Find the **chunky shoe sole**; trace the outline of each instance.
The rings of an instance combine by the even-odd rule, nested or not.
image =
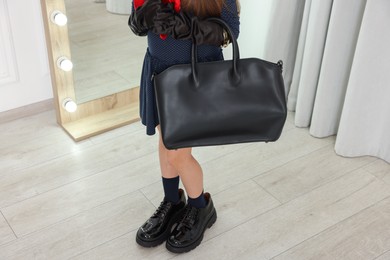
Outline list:
[[[176,217],[171,219],[168,225],[168,227],[160,236],[155,239],[151,241],[146,241],[142,239],[137,235],[136,238],[136,242],[141,246],[149,248],[151,247],[155,247],[161,244],[168,239],[169,236],[174,225],[180,218],[185,208],[182,208],[176,215]]]
[[[214,223],[215,223],[217,219],[217,214],[215,209],[212,215],[205,226],[199,238],[192,243],[187,246],[183,247],[177,247],[173,245],[171,245],[167,240],[166,247],[170,252],[177,253],[183,253],[188,252],[194,249],[198,246],[199,246],[203,239],[204,233],[206,229],[207,228],[211,228]]]

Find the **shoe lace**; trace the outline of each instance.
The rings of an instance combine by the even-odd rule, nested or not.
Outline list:
[[[180,221],[180,225],[181,227],[191,229],[195,222],[199,211],[199,209],[194,207],[188,206],[187,206],[184,213],[182,218]]]
[[[170,209],[172,205],[172,203],[167,201],[162,201],[159,206],[154,213],[152,217],[162,217],[166,215]]]

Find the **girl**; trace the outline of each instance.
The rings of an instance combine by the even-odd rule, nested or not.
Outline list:
[[[140,5],[140,0],[134,0],[132,13],[129,20],[129,26],[136,35],[148,37],[148,46],[144,62],[140,85],[140,114],[142,122],[146,127],[146,133],[154,136],[156,127],[160,132],[159,122],[155,100],[152,75],[161,72],[172,65],[190,63],[192,40],[196,40],[198,47],[198,62],[223,60],[222,47],[228,44],[229,39],[226,32],[220,25],[204,20],[208,17],[219,17],[228,23],[237,39],[239,32],[239,5],[238,0],[183,0],[179,1],[175,0],[146,0]],[[215,223],[217,216],[210,194],[203,192],[203,173],[201,167],[191,153],[193,148],[184,148],[176,150],[169,150],[165,148],[160,133],[159,142],[159,157],[165,198],[154,213],[139,229],[136,236],[137,243],[145,247],[154,247],[165,241],[167,249],[172,252],[179,253],[190,251],[201,243],[205,229],[210,227]],[[183,190],[178,188],[181,179],[188,197],[187,201]]]

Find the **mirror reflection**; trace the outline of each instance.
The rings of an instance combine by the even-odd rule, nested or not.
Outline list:
[[[116,93],[134,87],[139,86],[142,64],[147,44],[146,37],[138,37],[132,34],[127,24],[129,14],[119,14],[121,9],[126,11],[132,0],[122,1],[115,0],[110,2],[87,0],[65,0],[65,3],[68,20],[69,39],[72,56],[74,85],[77,103],[82,103]],[[121,6],[108,6],[113,3]],[[115,13],[107,11],[114,11]]]

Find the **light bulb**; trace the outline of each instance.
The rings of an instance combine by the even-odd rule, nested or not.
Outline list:
[[[67,23],[67,16],[61,12],[59,11],[55,11],[51,14],[51,18],[52,22],[60,26],[65,26]]]
[[[71,98],[67,98],[63,100],[62,104],[64,109],[68,112],[72,113],[76,111],[77,109],[77,105]]]
[[[64,57],[60,57],[57,61],[57,66],[61,69],[65,71],[71,71],[73,67],[73,64],[68,58]]]

